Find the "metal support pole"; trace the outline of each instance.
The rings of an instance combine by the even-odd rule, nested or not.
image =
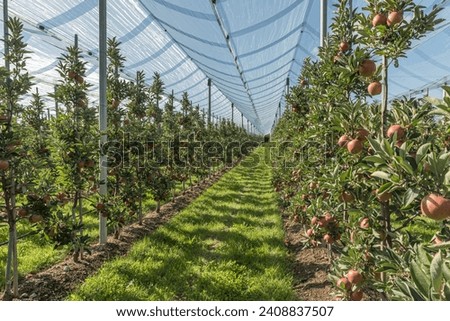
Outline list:
[[[8,36],[9,38],[8,25],[9,16],[8,5],[8,0],[3,0],[3,19],[4,37],[3,41],[4,49],[4,56],[8,56],[9,55],[9,51]],[[9,73],[10,69],[10,65],[8,60],[4,59],[5,64],[5,68]]]
[[[325,40],[327,32],[327,0],[320,0],[320,46],[323,47],[325,43]]]
[[[59,115],[59,106],[56,94],[57,94],[57,85],[54,86],[55,103],[55,116],[58,117]]]
[[[75,48],[78,48],[78,36],[76,33],[74,36],[74,44]]]
[[[99,161],[100,171],[100,176],[99,191],[101,196],[107,196],[107,158],[106,153],[103,149],[107,142],[107,64],[107,0],[99,0],[99,104],[99,129],[101,134],[100,141],[100,157]],[[99,244],[106,244],[107,240],[107,218],[100,214],[99,217]]]
[[[286,80],[286,95],[289,95],[290,93],[290,81],[289,76]]]
[[[241,114],[241,127],[244,128],[244,119],[243,121],[244,117],[242,111]]]
[[[247,118],[247,132],[249,132],[249,121]]]
[[[207,83],[208,87],[208,124],[211,123],[211,79],[208,79]]]
[[[231,104],[232,113],[231,122],[234,123],[234,103]]]

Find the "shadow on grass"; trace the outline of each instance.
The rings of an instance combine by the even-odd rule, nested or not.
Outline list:
[[[85,283],[71,298],[78,300],[291,300],[295,298],[292,289],[292,276],[289,271],[289,264],[285,247],[281,219],[277,210],[276,200],[270,184],[270,169],[259,166],[255,168],[238,167],[228,173],[217,183],[170,222],[150,236],[135,245],[128,256],[105,265],[96,276],[88,279]]]

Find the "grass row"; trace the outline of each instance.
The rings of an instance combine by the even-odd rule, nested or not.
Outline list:
[[[295,299],[292,289],[292,277],[289,266],[288,254],[283,242],[284,236],[281,219],[277,207],[276,197],[271,186],[271,168],[260,162],[255,162],[255,157],[262,157],[262,151],[258,150],[253,156],[228,173],[218,182],[168,223],[135,245],[127,256],[111,261],[104,265],[97,274],[89,278],[70,296],[70,300],[291,300]]]

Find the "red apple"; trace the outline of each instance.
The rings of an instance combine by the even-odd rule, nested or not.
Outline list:
[[[434,220],[442,220],[450,217],[450,199],[447,199],[440,195],[432,193],[423,198],[421,202],[421,210],[422,214]]]

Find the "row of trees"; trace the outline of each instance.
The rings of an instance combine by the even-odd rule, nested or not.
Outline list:
[[[449,97],[437,102],[429,99],[404,98],[391,101],[388,109],[388,70],[399,65],[414,41],[422,38],[443,20],[437,18],[440,8],[435,7],[427,13],[412,1],[367,1],[368,5],[360,10],[350,8],[348,0],[341,0],[336,8],[336,12],[326,44],[320,48],[318,61],[307,59],[304,63],[298,84],[287,98],[292,110],[287,112],[277,125],[273,135],[276,141],[290,143],[281,145],[283,156],[276,163],[290,166],[276,166],[274,178],[275,189],[280,193],[282,204],[305,229],[304,246],[326,245],[337,257],[332,264],[330,279],[336,287],[337,297],[348,300],[361,300],[366,293],[380,293],[374,297],[395,300],[450,300],[450,270],[449,243],[442,242],[450,239],[448,220],[450,216],[450,154]],[[437,230],[432,240],[423,238],[429,228]],[[433,224],[424,215],[440,223]]]
[[[68,47],[66,52],[59,59],[57,68],[60,78],[53,97],[60,107],[56,117],[46,119],[44,112],[46,108],[42,97],[36,89],[28,106],[22,106],[23,98],[30,93],[33,80],[25,68],[29,53],[22,37],[23,24],[17,19],[11,19],[8,24],[10,33],[5,42],[9,47],[9,54],[4,56],[8,68],[0,68],[0,208],[9,229],[5,300],[17,295],[18,279],[17,224],[32,224],[34,228],[56,246],[66,246],[70,248],[74,261],[78,261],[85,253],[89,253],[89,245],[92,241],[88,236],[83,218],[87,215],[97,214],[107,218],[109,229],[118,239],[122,227],[133,221],[142,222],[144,200],[151,196],[157,203],[157,212],[161,203],[175,196],[175,184],[180,182],[184,191],[187,183],[191,185],[205,179],[219,167],[234,164],[246,151],[233,143],[250,139],[250,135],[227,119],[210,125],[198,106],[193,107],[186,92],[182,95],[180,112],[175,109],[175,96],[170,94],[163,107],[164,85],[159,75],[155,72],[151,86],[146,84],[144,71],[137,72],[134,81],[123,80],[119,72],[125,65],[126,60],[120,50],[120,43],[114,38],[108,40],[107,108],[108,112],[107,143],[99,146],[98,107],[89,103],[88,91],[91,85],[85,81],[86,65],[81,51],[76,45]],[[108,166],[107,186],[109,190],[106,196],[98,194],[100,166]],[[107,155],[107,164],[99,164],[99,155]]]

